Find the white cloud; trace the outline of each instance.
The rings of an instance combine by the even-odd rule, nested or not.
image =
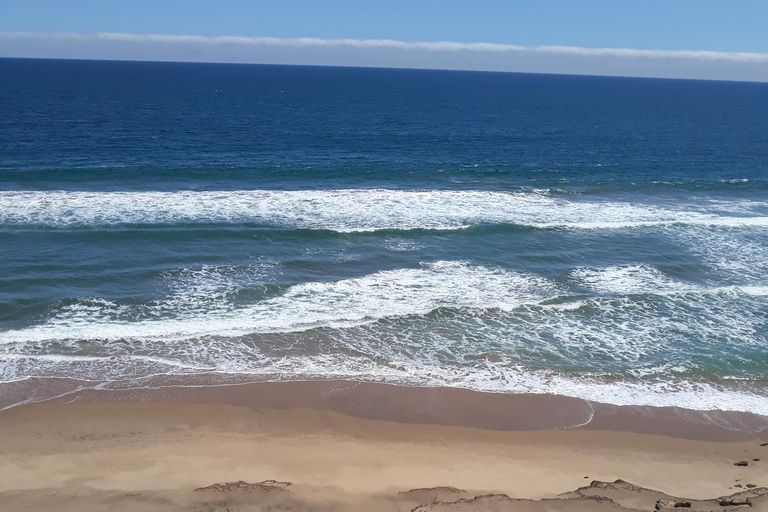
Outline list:
[[[763,53],[617,48],[592,48],[565,46],[525,46],[489,43],[431,42],[412,42],[383,39],[338,39],[176,35],[113,33],[81,34],[67,33],[0,32],[0,56],[15,57],[111,58],[137,60],[186,60],[197,61],[340,65],[358,65],[542,72],[727,79],[768,81],[768,53]]]

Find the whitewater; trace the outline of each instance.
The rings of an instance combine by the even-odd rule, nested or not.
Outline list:
[[[0,408],[60,395],[68,389],[126,389],[157,386],[159,381],[192,386],[232,382],[345,379],[415,386],[450,386],[499,393],[557,394],[621,405],[751,412],[768,416],[768,111],[768,95],[763,84],[393,70],[79,62],[1,61],[0,105]],[[47,79],[57,64],[59,81]]]

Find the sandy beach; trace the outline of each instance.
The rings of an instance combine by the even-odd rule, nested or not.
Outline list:
[[[98,2],[25,2],[0,10],[0,450],[0,512],[497,511],[768,510],[768,84],[738,81],[768,79],[768,40],[720,40],[729,30],[744,37],[752,22],[768,18],[768,5],[718,9],[671,2],[508,2],[472,3],[380,2],[329,8],[318,2]]]
[[[692,510],[768,510],[768,450],[766,434],[723,428],[723,418],[680,411],[630,409],[591,404],[590,417],[581,418],[583,402],[562,397],[495,395],[452,389],[427,389],[334,381],[326,382],[263,383],[232,386],[121,391],[79,391],[49,402],[18,406],[0,412],[0,510],[238,510],[649,510],[690,506]],[[742,414],[742,425],[759,423],[760,419]]]
[[[477,512],[768,511],[768,37],[768,1],[643,1],[340,2],[0,0],[0,512]]]

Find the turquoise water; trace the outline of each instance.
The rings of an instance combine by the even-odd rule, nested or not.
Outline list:
[[[67,377],[95,387],[107,382],[139,387],[153,376],[235,376],[256,380],[346,378],[424,386],[446,385],[501,392],[557,393],[611,403],[768,412],[768,84],[400,70],[224,65],[5,60],[0,60],[0,340],[0,382]]]

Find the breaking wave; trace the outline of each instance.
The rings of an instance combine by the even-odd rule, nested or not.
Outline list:
[[[692,204],[646,204],[642,202],[597,200],[564,197],[546,193],[431,190],[346,189],[342,190],[276,191],[269,190],[152,192],[14,191],[0,192],[0,224],[7,226],[37,226],[56,227],[179,224],[248,223],[278,228],[328,230],[343,232],[422,229],[449,230],[488,224],[510,224],[543,228],[558,227],[588,229],[626,228],[678,224],[716,226],[768,227],[767,202],[741,200],[722,204],[713,202],[705,208]]]

